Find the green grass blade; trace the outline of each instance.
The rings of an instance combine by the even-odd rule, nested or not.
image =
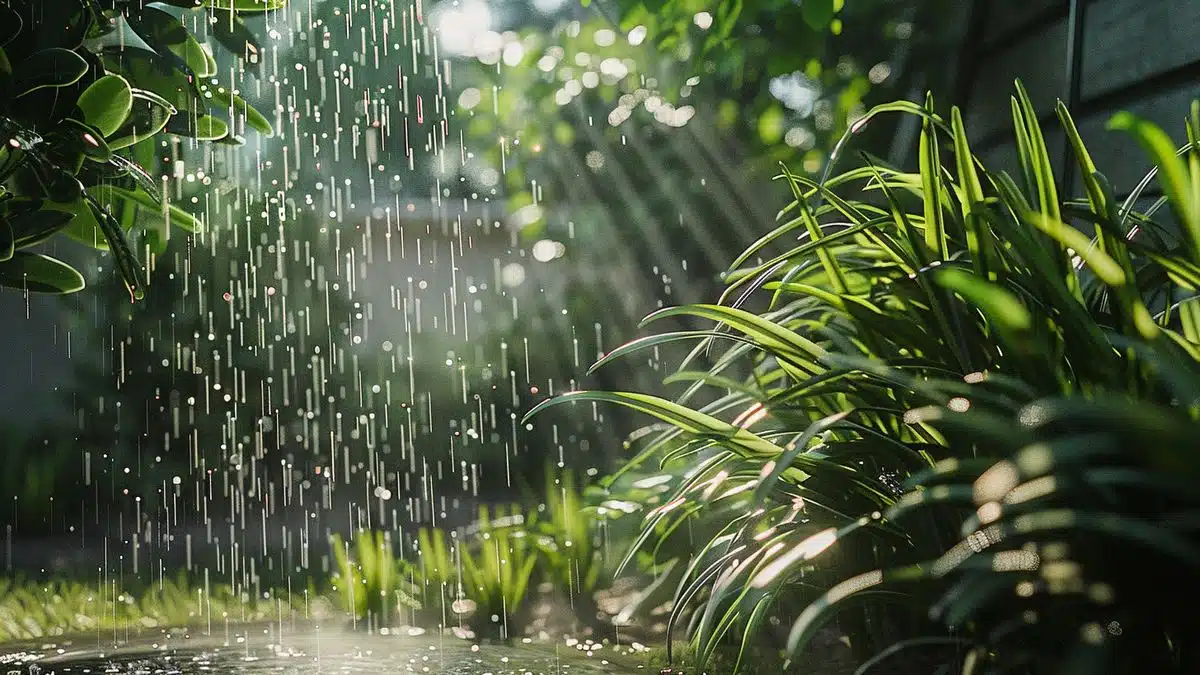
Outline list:
[[[1165,195],[1182,228],[1189,247],[1192,262],[1200,263],[1200,208],[1191,198],[1190,182],[1186,165],[1176,153],[1175,147],[1167,134],[1154,124],[1142,119],[1131,113],[1122,111],[1113,116],[1108,125],[1109,129],[1124,131],[1132,135],[1154,162],[1158,169],[1158,179]]]
[[[927,116],[923,120],[919,152],[920,173],[922,181],[922,195],[924,207],[924,239],[926,247],[936,255],[940,261],[949,258],[948,244],[941,204],[942,187],[940,157],[936,129],[931,118]],[[930,116],[933,112],[933,101],[931,93],[926,100],[926,111]]]

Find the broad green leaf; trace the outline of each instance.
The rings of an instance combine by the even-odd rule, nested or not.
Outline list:
[[[85,201],[80,200],[73,203],[66,204],[60,203],[52,204],[51,208],[71,213],[73,217],[63,231],[64,235],[79,243],[99,251],[109,251],[109,246],[91,209]]]
[[[133,94],[128,82],[122,76],[109,74],[101,78],[88,87],[79,97],[77,105],[82,113],[82,120],[89,125],[98,129],[104,138],[111,136],[120,129],[130,114],[133,102]]]
[[[103,133],[99,129],[74,119],[68,118],[61,121],[61,138],[66,137],[76,150],[83,153],[85,157],[94,161],[103,163],[109,161],[113,155],[111,148],[104,139]]]
[[[213,101],[222,106],[235,118],[244,117],[248,125],[266,136],[274,136],[273,127],[268,119],[241,97],[226,87],[205,85],[201,90],[206,94],[211,94]]]
[[[11,259],[0,263],[0,286],[25,290],[38,293],[63,294],[78,292],[85,287],[85,281],[81,274],[68,264],[45,255],[16,250]]]
[[[36,245],[48,239],[64,229],[74,217],[73,213],[62,211],[52,208],[43,208],[36,210],[31,210],[11,217],[10,221],[16,248],[23,248]]]
[[[214,76],[216,72],[207,53],[189,31],[176,17],[153,7],[143,7],[127,13],[126,19],[131,28],[151,47],[161,55],[171,55],[193,72],[197,77],[206,78]]]
[[[155,200],[151,195],[140,189],[130,190],[114,185],[103,185],[88,189],[90,193],[102,203],[107,204],[119,199],[133,203],[138,207],[156,214],[161,218],[165,216],[172,225],[190,233],[194,233],[202,229],[202,223],[193,216],[182,209],[170,204],[163,204]]]
[[[70,50],[59,48],[52,48],[36,52],[20,62],[15,72],[12,85],[13,98],[19,98],[41,89],[66,87],[79,81],[88,71],[88,63],[82,57]]]
[[[210,115],[194,115],[189,111],[184,110],[179,114],[172,117],[166,126],[166,131],[170,133],[193,138],[200,141],[214,141],[222,139],[229,135],[229,127],[224,121]]]
[[[141,90],[133,90],[133,94],[130,113],[125,123],[112,136],[109,141],[109,146],[114,150],[124,149],[156,135],[162,131],[177,111],[172,104],[156,94]]]
[[[101,49],[101,56],[105,67],[108,71],[123,75],[134,89],[144,90],[155,94],[177,110],[202,110],[207,107],[201,98],[194,80],[171,60],[148,50],[129,47],[108,46]]]
[[[263,51],[259,41],[252,31],[247,28],[243,19],[236,13],[229,12],[220,14],[212,25],[212,33],[214,38],[233,54],[251,67],[261,63],[263,58]]]

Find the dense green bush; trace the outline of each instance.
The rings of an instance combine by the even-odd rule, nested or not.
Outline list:
[[[36,292],[69,293],[84,288],[84,276],[60,260],[25,250],[61,233],[94,248],[111,251],[117,268],[134,298],[142,297],[146,274],[133,246],[143,243],[156,253],[164,248],[171,226],[194,232],[200,222],[165,200],[155,173],[156,139],[163,132],[203,141],[239,143],[238,128],[248,125],[270,135],[272,124],[237,94],[232,83],[218,84],[216,61],[176,14],[133,0],[13,0],[0,6],[0,198],[0,284]],[[287,0],[176,0],[166,3],[215,18],[214,34],[240,57],[247,57],[253,40],[238,19],[239,12],[260,12],[283,7]],[[128,43],[126,29],[142,43],[139,47]]]
[[[1121,202],[1090,158],[1064,106],[1057,111],[1087,191],[1083,199],[1064,199],[1035,112],[1020,84],[1012,105],[1020,168],[1015,176],[988,168],[971,152],[958,110],[943,118],[932,107],[901,102],[877,107],[853,127],[840,148],[872,117],[893,111],[921,117],[918,171],[894,170],[866,156],[860,166],[813,181],[784,172],[797,199],[782,212],[786,221],[737,258],[721,303],[662,309],[646,321],[683,315],[715,321],[715,330],[650,335],[615,350],[596,365],[635,351],[679,341],[701,340],[672,380],[689,386],[675,401],[636,393],[574,392],[544,402],[611,401],[648,413],[669,424],[633,463],[653,458],[669,469],[687,463],[671,500],[646,515],[646,541],[704,518],[721,526],[682,557],[689,567],[676,591],[673,621],[687,619],[701,665],[727,639],[747,650],[775,622],[793,623],[785,653],[805,665],[804,647],[824,624],[835,618],[868,670],[895,672],[898,663],[939,663],[978,672],[1195,672],[1197,621],[1188,601],[1199,590],[1200,543],[1195,526],[1198,500],[1186,487],[1200,471],[1193,456],[1200,412],[1200,318],[1193,304],[1200,266],[1200,149],[1175,151],[1166,133],[1126,112],[1109,125],[1134,135],[1152,159],[1164,197],[1143,213],[1133,209],[1153,175]],[[1200,107],[1193,107],[1188,137],[1200,130]],[[1179,227],[1155,219],[1165,203]]]

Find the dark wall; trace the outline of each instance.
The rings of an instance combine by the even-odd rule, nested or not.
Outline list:
[[[1079,101],[1072,109],[1073,117],[1100,171],[1110,179],[1118,196],[1128,194],[1151,166],[1129,135],[1105,130],[1113,113],[1126,109],[1161,125],[1180,146],[1186,141],[1184,122],[1192,100],[1200,95],[1200,8],[1196,0],[1080,0],[1081,32],[1079,71]],[[974,39],[964,46],[967,127],[976,151],[996,167],[1010,169],[1015,162],[1009,101],[1014,78],[1021,78],[1039,112],[1055,166],[1061,171],[1063,137],[1052,109],[1057,98],[1067,99],[1068,75],[1069,3],[1065,0],[975,0],[972,21],[976,21]]]

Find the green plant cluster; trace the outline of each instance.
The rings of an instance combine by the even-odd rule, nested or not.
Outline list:
[[[1056,177],[1037,114],[1019,83],[1011,105],[1019,165],[1015,174],[991,169],[972,153],[958,109],[939,116],[932,104],[894,103],[873,108],[861,123],[883,114],[916,115],[922,126],[917,170],[889,167],[865,155],[857,166],[812,180],[784,171],[796,199],[782,212],[782,223],[735,260],[719,303],[661,309],[646,322],[682,315],[713,321],[715,329],[650,335],[615,349],[596,366],[641,350],[679,342],[699,342],[671,381],[687,387],[675,400],[629,392],[570,392],[534,409],[574,401],[608,401],[655,416],[667,425],[630,464],[630,470],[652,460],[682,478],[667,502],[648,510],[639,546],[702,522],[709,533],[692,550],[653,549],[687,567],[676,588],[671,624],[687,625],[700,668],[727,644],[747,655],[782,624],[777,647],[801,673],[811,671],[822,655],[804,651],[822,630],[836,624],[858,656],[861,672],[901,672],[906,663],[965,673],[1198,672],[1200,624],[1191,601],[1200,591],[1196,442],[1200,421],[1200,167],[1200,104],[1193,105],[1186,127],[1191,144],[1178,150],[1164,131],[1126,112],[1113,117],[1109,127],[1132,135],[1156,167],[1124,200],[1094,164],[1064,105],[1056,109],[1085,193],[1072,199]],[[1148,208],[1137,208],[1154,181],[1162,193]]]
[[[351,544],[335,534],[331,542],[336,565],[331,592],[344,610],[371,628],[388,628],[403,624],[466,628],[479,637],[507,640],[524,634],[533,618],[533,606],[542,589],[564,593],[585,628],[595,627],[598,610],[593,594],[608,576],[589,508],[585,508],[583,493],[569,472],[560,479],[549,477],[542,509],[525,516],[517,506],[480,507],[477,520],[468,527],[451,531],[423,526],[410,541],[396,541],[386,532],[358,532]]]
[[[212,51],[195,37],[184,22],[212,19],[214,35],[238,57],[247,58],[255,51],[253,38],[237,15],[279,9],[287,0],[170,0],[167,4],[186,11],[171,11],[136,0],[11,0],[0,7],[0,285],[36,292],[69,293],[83,289],[84,277],[64,261],[27,250],[61,233],[94,248],[109,251],[133,299],[144,295],[145,271],[134,245],[143,244],[150,252],[162,252],[172,225],[192,233],[201,225],[193,216],[166,201],[156,174],[156,139],[162,132],[203,141],[241,143],[237,131],[246,125],[271,135],[271,123],[237,94],[233,83],[220,83]]]

